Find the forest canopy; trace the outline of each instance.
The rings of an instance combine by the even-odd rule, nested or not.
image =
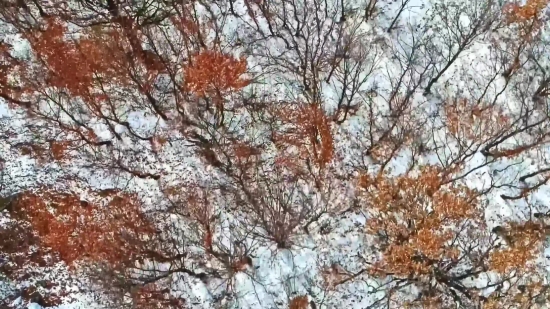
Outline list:
[[[550,301],[549,279],[550,181],[550,42],[548,1],[444,0],[3,0],[0,7],[0,308],[228,308],[351,309],[434,308],[547,308]]]

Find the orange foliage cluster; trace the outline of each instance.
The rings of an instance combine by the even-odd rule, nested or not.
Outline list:
[[[537,19],[542,17],[542,13],[544,9],[548,7],[549,1],[547,0],[528,0],[523,6],[517,3],[513,3],[507,4],[504,11],[506,16],[509,23],[523,23],[528,21]]]
[[[53,141],[51,142],[50,143],[50,150],[54,159],[57,160],[62,160],[65,156],[66,152],[71,145],[72,143],[69,141]]]
[[[475,196],[475,192],[464,186],[442,187],[441,170],[436,167],[428,166],[420,169],[418,177],[405,175],[394,178],[381,175],[374,177],[365,174],[360,177],[359,186],[362,190],[364,199],[368,204],[366,208],[372,213],[372,217],[368,222],[367,233],[375,237],[382,237],[386,239],[380,243],[382,258],[373,268],[403,276],[429,274],[432,270],[431,265],[439,261],[456,259],[459,253],[457,248],[449,244],[454,236],[452,228],[467,222],[473,222],[482,226],[482,214]]]
[[[307,296],[296,296],[291,300],[289,305],[289,309],[307,309],[309,304]]]
[[[505,229],[506,233],[505,238],[507,242],[507,247],[502,249],[497,250],[491,253],[490,260],[490,264],[492,269],[500,273],[507,273],[513,270],[528,271],[528,264],[536,258],[540,252],[542,242],[546,236],[545,227],[538,223],[529,222],[525,223],[519,223],[511,222]]]
[[[327,164],[331,162],[334,156],[334,143],[331,131],[331,123],[329,119],[322,109],[317,104],[309,104],[296,109],[285,107],[275,111],[276,115],[286,124],[291,126],[282,133],[275,136],[275,141],[279,149],[286,150],[289,146],[293,146],[297,148],[302,159],[309,158],[321,168],[325,168]]]
[[[446,124],[449,131],[458,138],[474,139],[478,138],[482,140],[485,136],[490,136],[502,129],[509,123],[509,119],[505,116],[503,112],[496,107],[492,106],[481,106],[474,104],[463,98],[447,101],[444,107],[446,118]]]
[[[221,95],[225,91],[240,89],[248,85],[250,81],[242,77],[247,69],[247,61],[243,58],[237,59],[230,55],[214,51],[204,51],[194,56],[191,63],[185,68],[185,88],[200,96],[212,95],[217,96]]]
[[[154,233],[153,227],[141,212],[136,197],[130,194],[113,191],[113,195],[109,196],[109,204],[106,208],[82,201],[76,196],[44,188],[37,192],[28,192],[20,196],[16,202],[17,207],[26,220],[28,220],[38,233],[43,244],[59,253],[62,259],[69,265],[79,260],[103,261],[115,265],[136,259],[141,252],[143,238]]]
[[[66,89],[76,96],[84,96],[88,94],[94,79],[94,74],[99,74],[108,72],[113,73],[113,64],[106,59],[112,59],[113,55],[106,49],[100,48],[106,46],[93,40],[83,39],[77,41],[70,41],[65,38],[66,26],[62,23],[54,19],[47,19],[47,30],[43,32],[35,32],[27,33],[26,37],[29,41],[39,59],[44,61],[48,68],[48,75],[47,80],[48,84],[52,86]]]
[[[524,6],[517,3],[512,3],[505,6],[504,13],[507,23],[513,25],[518,26],[519,33],[521,37],[521,40],[528,42],[534,39],[539,33],[545,22],[545,18],[543,11],[548,7],[549,1],[547,0],[528,0]]]

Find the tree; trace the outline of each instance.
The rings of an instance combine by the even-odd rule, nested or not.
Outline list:
[[[87,294],[96,306],[111,308],[449,308],[533,308],[549,301],[544,252],[549,208],[543,204],[549,175],[546,151],[549,133],[547,90],[548,45],[546,2],[502,5],[494,1],[423,2],[419,9],[407,1],[392,3],[384,1],[164,1],[12,0],[0,4],[0,95],[1,221],[2,306],[25,307],[30,301],[46,307],[70,302]]]

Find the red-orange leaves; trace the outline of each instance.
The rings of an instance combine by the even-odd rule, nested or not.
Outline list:
[[[292,299],[289,305],[289,309],[307,309],[309,304],[307,296],[297,296]]]
[[[238,167],[240,171],[245,178],[249,176],[249,172],[257,165],[260,159],[259,158],[261,155],[261,150],[257,147],[251,146],[245,142],[235,141],[231,145],[231,155],[233,156],[235,163]]]
[[[298,148],[299,155],[302,159],[309,158],[321,168],[324,168],[334,158],[334,143],[331,131],[331,123],[322,109],[317,104],[311,104],[294,109],[288,106],[277,110],[275,112],[278,117],[290,126],[280,134],[276,134],[276,142],[278,147],[282,150],[287,150],[288,147],[293,146]],[[285,162],[282,158],[279,161]]]
[[[78,95],[83,93],[91,82],[91,77],[88,73],[74,56],[73,46],[65,41],[64,35],[66,31],[66,27],[61,23],[53,19],[47,20],[47,31],[36,33],[27,36],[37,56],[45,62],[49,70],[48,83],[52,86],[61,88],[65,88]]]
[[[145,237],[154,233],[153,227],[141,212],[137,198],[130,194],[120,193],[115,191],[110,195],[103,198],[109,202],[107,207],[95,205],[91,203],[82,201],[77,197],[71,194],[62,193],[44,188],[36,193],[29,192],[21,196],[17,201],[17,206],[20,212],[39,234],[42,243],[60,254],[61,258],[70,265],[75,261],[84,259],[89,260],[107,262],[113,265],[128,263],[135,259],[143,247]]]
[[[447,128],[452,135],[458,139],[482,140],[497,133],[509,124],[509,119],[504,115],[503,111],[496,106],[478,104],[477,102],[472,102],[463,98],[455,98],[447,101],[444,107]]]
[[[507,23],[513,25],[517,25],[522,40],[529,42],[539,34],[540,30],[543,26],[545,17],[544,10],[548,7],[549,1],[547,0],[527,0],[525,4],[521,5],[516,2],[507,4],[504,8],[504,13]]]
[[[26,33],[25,36],[29,41],[36,55],[43,63],[47,72],[46,83],[50,86],[66,89],[75,96],[83,96],[88,95],[96,74],[100,74],[108,72],[113,74],[113,54],[105,48],[110,44],[100,43],[94,39],[73,39],[66,37],[66,33],[67,29],[65,24],[55,19],[51,18],[46,20],[46,31],[37,31]],[[32,76],[26,77],[32,81]]]
[[[237,59],[230,55],[214,51],[205,51],[195,55],[192,59],[192,62],[185,68],[185,87],[194,93],[200,96],[211,95],[217,95],[222,94],[227,91],[238,90],[248,85],[250,81],[242,76],[246,72],[247,64],[245,58]]]
[[[55,160],[62,160],[65,156],[65,154],[72,142],[68,141],[51,141],[50,144],[50,148],[52,155]]]

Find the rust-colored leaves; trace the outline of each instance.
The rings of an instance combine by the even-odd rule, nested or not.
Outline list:
[[[134,195],[116,192],[108,197],[109,205],[105,207],[82,201],[77,197],[71,194],[62,193],[44,188],[44,189],[35,193],[29,192],[21,196],[17,201],[17,206],[24,218],[28,220],[40,236],[41,242],[59,253],[62,259],[69,265],[75,261],[84,259],[88,260],[109,262],[114,265],[131,261],[141,250],[143,237],[154,232],[151,225],[141,212],[138,201]]]
[[[283,152],[282,156],[279,160],[280,163],[290,164],[285,158],[294,157],[288,154],[293,146],[297,151],[297,156],[302,159],[308,159],[323,169],[330,163],[334,156],[334,143],[331,128],[331,122],[322,109],[317,104],[310,104],[296,108],[286,106],[275,111],[275,113],[288,127],[275,136],[275,141],[278,147]]]
[[[521,5],[516,2],[505,5],[504,12],[506,22],[510,25],[516,26],[523,41],[529,42],[538,35],[545,22],[546,15],[543,13],[548,6],[549,2],[548,0],[527,0],[525,4]]]
[[[191,63],[185,68],[185,88],[199,96],[211,95],[215,96],[226,92],[240,89],[248,85],[250,81],[242,76],[246,72],[247,64],[245,59],[237,59],[230,55],[214,51],[204,51],[194,56]]]
[[[113,79],[119,75],[121,55],[122,46],[118,43],[113,41],[116,37],[106,32],[103,34],[91,31],[78,38],[72,38],[67,35],[67,27],[63,22],[55,18],[47,18],[45,22],[46,31],[30,31],[24,34],[25,38],[29,40],[35,54],[43,66],[46,85],[55,87],[69,91],[74,96],[88,97],[93,96],[93,87],[97,85],[96,81],[99,77]],[[30,86],[36,88],[34,75],[22,78]]]
[[[289,305],[289,309],[307,309],[309,304],[308,299],[308,297],[304,295],[305,296],[297,296],[292,299]]]
[[[169,289],[163,289],[155,284],[148,284],[139,288],[133,297],[134,308],[139,309],[159,309],[164,308],[173,309],[182,308],[185,304],[184,300],[171,295]]]

